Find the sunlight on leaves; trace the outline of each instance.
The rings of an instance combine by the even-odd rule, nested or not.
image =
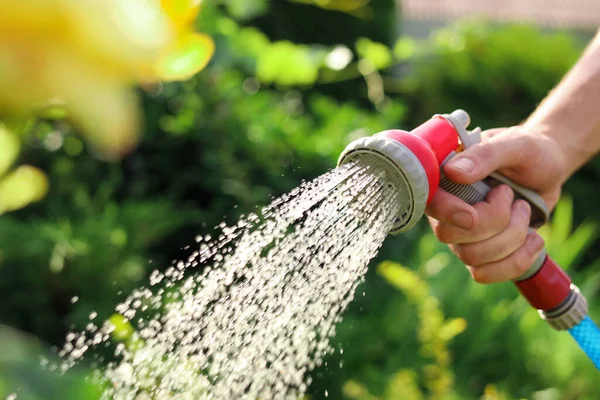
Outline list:
[[[165,81],[170,81],[187,80],[204,68],[213,55],[215,50],[214,43],[211,38],[206,35],[199,33],[191,33],[181,37],[158,61],[155,68],[156,76]]]
[[[308,46],[298,45],[288,41],[280,41],[268,46],[258,60],[257,72],[257,76],[263,83],[274,83],[286,86],[297,85],[306,85],[314,83],[318,77],[319,63],[313,56]]]
[[[390,49],[382,43],[374,42],[367,38],[359,38],[356,43],[356,49],[360,57],[371,62],[376,69],[383,69],[389,67],[392,63],[393,58]]]
[[[17,136],[0,125],[0,176],[2,176],[10,167],[16,159],[19,153],[21,145],[19,140]]]
[[[44,197],[48,190],[48,181],[46,175],[40,169],[27,165],[23,165],[1,178],[0,179],[0,213],[16,210],[24,207],[29,204],[40,200]]]

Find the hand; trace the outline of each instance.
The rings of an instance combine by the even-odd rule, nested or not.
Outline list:
[[[427,207],[426,213],[435,234],[440,241],[449,244],[450,248],[467,266],[474,280],[481,283],[501,282],[517,278],[528,269],[544,246],[544,240],[536,233],[527,234],[531,210],[528,203],[522,199],[513,203],[514,194],[508,185],[500,185],[489,192],[486,200],[472,206],[440,188]],[[506,129],[500,128],[483,132],[481,143],[462,152],[444,166],[444,173],[454,182],[468,184],[481,180],[494,171],[498,171],[513,181],[537,192],[551,210],[559,199],[563,182],[566,178],[565,157],[559,145],[553,139],[518,126]]]

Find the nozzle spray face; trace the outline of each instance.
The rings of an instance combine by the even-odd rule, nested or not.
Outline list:
[[[338,166],[353,161],[359,161],[385,170],[388,181],[383,183],[393,186],[401,195],[402,200],[401,207],[390,233],[395,234],[409,230],[420,220],[424,213],[429,191],[429,187],[426,173],[420,161],[409,149],[400,142],[378,135],[364,137],[351,142],[341,154],[338,161]]]

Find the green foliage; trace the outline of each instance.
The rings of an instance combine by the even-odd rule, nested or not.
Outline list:
[[[390,283],[404,293],[410,303],[418,308],[418,334],[421,356],[434,362],[424,365],[421,380],[414,370],[408,369],[403,369],[394,374],[388,383],[382,398],[387,399],[394,399],[399,398],[412,400],[448,398],[455,395],[450,391],[453,385],[453,375],[450,369],[451,360],[447,345],[454,337],[464,331],[466,327],[466,321],[461,318],[447,320],[440,308],[438,299],[430,294],[427,282],[415,272],[399,264],[390,262],[383,262],[377,268],[379,273]],[[350,381],[344,385],[344,393],[348,398],[360,400],[364,399],[379,398],[369,394],[366,388],[356,382]]]
[[[383,69],[389,67],[392,62],[392,54],[390,50],[386,45],[372,41],[367,38],[360,38],[356,44],[356,51],[361,58],[368,61],[377,69]]]
[[[59,399],[70,400],[78,400],[82,399],[91,400],[100,398],[101,392],[99,387],[87,381],[83,372],[78,369],[74,369],[64,374],[50,368],[42,369],[41,365],[57,365],[57,358],[44,349],[40,343],[34,338],[27,336],[8,327],[0,325],[0,397],[4,399],[9,397],[25,400]]]
[[[544,33],[531,26],[514,25],[495,27],[489,24],[469,21],[451,25],[438,31],[425,43],[416,43],[420,50],[414,57],[414,73],[410,77],[410,100],[412,104],[411,121],[421,121],[436,113],[462,108],[469,111],[473,120],[484,129],[517,124],[530,114],[535,107],[558,82],[579,57],[582,47],[572,34],[564,33]]]
[[[396,127],[412,128],[435,114],[463,107],[484,128],[515,124],[527,115],[559,79],[581,52],[581,45],[568,33],[545,33],[523,26],[496,27],[472,22],[449,26],[425,41],[393,37],[394,0],[204,1],[198,25],[215,39],[217,50],[209,66],[191,81],[148,88],[143,97],[145,134],[137,151],[120,163],[107,163],[95,158],[62,119],[60,105],[44,113],[40,121],[8,126],[19,137],[19,157],[4,152],[0,165],[26,162],[43,168],[52,183],[44,201],[0,218],[0,321],[31,333],[50,345],[60,345],[69,327],[83,328],[94,310],[98,319],[110,319],[118,300],[143,281],[152,268],[162,269],[188,255],[195,235],[209,233],[222,219],[228,222],[334,166],[339,152],[351,139]],[[509,283],[486,286],[473,283],[462,265],[436,239],[423,223],[404,235],[388,239],[340,325],[333,343],[337,351],[328,357],[326,364],[312,373],[311,398],[328,398],[385,399],[407,398],[508,399],[524,397],[593,399],[600,390],[593,367],[568,336],[550,330]],[[542,230],[550,252],[570,273],[592,304],[592,317],[600,316],[594,301],[600,292],[600,267],[583,254],[594,251],[597,229],[593,220],[580,224],[585,204],[594,204],[596,175],[590,175],[560,203],[550,224]],[[13,381],[22,387],[44,387],[36,352],[24,355],[31,373]],[[114,315],[115,334],[129,345],[135,345],[134,326]],[[0,397],[14,377],[15,364],[1,364]],[[0,339],[7,348],[21,341],[18,334]],[[331,63],[334,51],[345,62]],[[400,76],[394,74],[396,64],[404,67]]]
[[[428,232],[419,239],[415,251],[400,257],[405,265],[415,265],[414,270],[386,261],[378,266],[379,274],[392,286],[400,290],[402,294],[385,292],[386,302],[376,305],[382,309],[380,313],[366,312],[369,327],[349,330],[349,325],[359,323],[353,311],[346,317],[336,338],[336,343],[377,343],[378,358],[373,356],[374,347],[366,345],[359,358],[353,359],[352,346],[345,348],[345,368],[350,371],[343,393],[350,399],[417,399],[421,398],[468,399],[536,398],[551,392],[558,398],[593,398],[600,388],[596,379],[597,371],[567,333],[552,330],[517,292],[511,283],[483,285],[473,282],[460,262]],[[563,245],[581,236],[589,241],[598,230],[588,231],[587,222],[572,230],[563,228],[571,206],[567,197],[558,203],[556,214],[542,232],[545,238],[563,236],[564,241],[555,245],[548,239],[551,256],[570,260],[580,249]],[[588,299],[596,299],[600,270],[569,271]],[[591,316],[597,316],[600,309],[591,301]],[[365,293],[372,292],[374,283],[366,282]],[[359,298],[360,307],[367,307],[366,300]],[[401,381],[402,389],[391,389]],[[418,311],[414,312],[407,304],[416,306]]]
[[[257,76],[263,83],[277,83],[284,86],[301,85],[313,84],[317,80],[318,74],[318,63],[312,60],[314,58],[322,60],[323,56],[318,54],[311,54],[309,47],[299,45],[286,41],[282,41],[274,43],[268,47],[259,59],[257,70]]]

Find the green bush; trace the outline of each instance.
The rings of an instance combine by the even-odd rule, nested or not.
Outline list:
[[[596,369],[567,333],[554,331],[544,322],[510,283],[487,285],[474,283],[463,265],[430,233],[425,233],[418,242],[415,251],[400,258],[403,265],[415,265],[413,269],[394,262],[381,262],[376,268],[382,278],[401,292],[387,293],[387,300],[374,305],[359,295],[355,303],[361,307],[378,307],[378,311],[364,310],[346,317],[336,336],[336,345],[344,349],[343,355],[337,354],[327,362],[331,365],[343,364],[343,372],[349,380],[343,385],[343,394],[349,399],[467,399],[536,398],[544,393],[558,399],[593,399],[600,389]],[[596,225],[588,221],[571,231],[571,202],[565,197],[558,205],[556,216],[541,232],[547,242],[550,255],[556,260],[560,260],[590,302],[592,318],[600,316],[600,310],[594,302],[598,295],[600,271],[573,272],[572,267],[581,249],[591,244],[598,232]],[[367,298],[374,295],[368,281],[363,289]]]
[[[462,24],[448,28],[422,43],[393,36],[394,0],[355,1],[365,6],[347,13],[314,7],[309,0],[291,2],[239,0],[225,2],[205,0],[199,25],[216,39],[217,52],[207,69],[188,83],[165,85],[143,93],[145,136],[136,152],[121,162],[107,163],[90,156],[76,133],[61,120],[41,119],[22,137],[23,147],[18,161],[38,166],[49,174],[50,190],[44,201],[0,218],[0,322],[35,335],[47,345],[60,345],[69,327],[82,328],[94,309],[100,318],[108,318],[118,301],[143,282],[150,271],[187,256],[195,235],[209,233],[222,219],[228,222],[334,166],[339,151],[352,139],[394,127],[412,128],[432,115],[462,107],[471,113],[473,122],[485,128],[517,123],[527,115],[574,61],[582,48],[569,34],[548,35],[527,27],[492,28],[486,24]],[[473,283],[461,265],[422,223],[407,234],[387,240],[332,341],[337,351],[328,357],[326,365],[312,372],[311,397],[356,398],[426,398],[492,398],[527,396],[548,389],[561,398],[592,398],[599,389],[588,361],[569,339],[548,329],[509,284],[486,286]],[[597,300],[599,276],[583,253],[593,249],[595,227],[590,223],[571,233],[570,220],[582,221],[579,204],[590,203],[589,176],[576,178],[573,205],[562,202],[547,233],[551,253],[568,268],[586,295]],[[14,363],[5,363],[0,370],[0,397],[11,392],[7,383],[42,388],[49,378],[33,373],[13,379],[22,362],[36,372],[38,349]],[[340,70],[330,67],[327,58],[335,49],[351,56]],[[408,64],[410,73],[404,77],[392,76],[394,64]],[[314,23],[289,23],[289,16]],[[12,333],[4,343],[21,343]],[[51,145],[58,134],[63,145]]]

